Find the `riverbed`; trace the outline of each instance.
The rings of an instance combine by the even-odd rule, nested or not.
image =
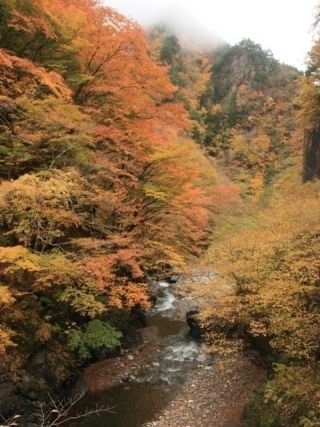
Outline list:
[[[190,336],[190,332],[185,320],[183,311],[191,308],[190,298],[183,301],[176,288],[177,285],[161,280],[156,287],[157,304],[148,315],[147,326],[144,331],[144,346],[125,352],[121,357],[91,366],[85,375],[90,390],[82,403],[82,409],[86,407],[102,406],[111,408],[110,412],[104,412],[97,416],[92,416],[71,425],[75,427],[199,427],[239,426],[244,405],[259,383],[259,370],[247,359],[239,355],[237,360],[221,360],[206,352],[200,342]]]

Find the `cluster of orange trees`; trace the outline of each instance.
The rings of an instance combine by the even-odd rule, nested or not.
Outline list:
[[[83,360],[93,357],[100,348],[114,348],[121,343],[121,324],[114,312],[128,312],[136,307],[145,308],[149,305],[147,274],[158,273],[171,267],[182,268],[188,257],[198,255],[207,244],[209,212],[212,202],[210,191],[214,183],[212,168],[195,144],[187,137],[189,122],[183,106],[174,101],[175,88],[169,79],[167,67],[160,65],[151,59],[145,34],[137,24],[95,0],[3,0],[0,6],[0,305],[0,339],[1,373],[26,393],[43,392],[66,381]]]

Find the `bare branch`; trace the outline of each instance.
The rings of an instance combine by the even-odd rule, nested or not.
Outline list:
[[[93,409],[86,408],[83,412],[72,414],[70,413],[84,396],[87,390],[83,389],[80,393],[70,398],[63,400],[56,400],[50,395],[48,395],[50,401],[46,404],[42,403],[39,404],[38,421],[39,419],[39,427],[56,427],[61,425],[67,422],[72,421],[78,420],[92,415],[98,415],[104,412],[112,412],[112,408],[107,408],[103,406],[97,406]]]

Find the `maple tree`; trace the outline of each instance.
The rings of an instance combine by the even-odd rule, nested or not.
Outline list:
[[[263,359],[269,375],[264,385],[248,405],[243,418],[243,426],[317,426],[319,418],[319,340],[320,328],[319,305],[319,192],[318,169],[319,57],[317,40],[310,54],[309,69],[304,77],[292,68],[275,63],[268,53],[247,42],[224,50],[214,58],[211,80],[202,100],[206,109],[206,143],[208,152],[228,175],[236,189],[225,178],[215,188],[219,201],[220,191],[228,208],[215,211],[215,226],[213,238],[204,262],[212,267],[218,274],[206,287],[193,289],[194,293],[206,301],[206,306],[197,317],[209,351],[226,354],[255,349]],[[266,73],[259,73],[267,65],[273,65]],[[302,158],[304,163],[303,178],[301,174]]]

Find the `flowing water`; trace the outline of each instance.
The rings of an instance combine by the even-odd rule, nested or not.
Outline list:
[[[171,401],[183,383],[188,370],[206,361],[206,355],[200,351],[199,343],[190,337],[186,323],[175,319],[176,299],[172,291],[172,285],[163,281],[158,283],[157,290],[157,304],[148,316],[148,326],[154,326],[160,343],[159,349],[155,352],[152,363],[145,368],[133,381],[127,384],[122,384],[110,390],[87,396],[85,400],[85,406],[101,405],[110,407],[114,407],[113,413],[103,413],[98,416],[89,417],[74,425],[84,427],[142,427],[157,416]]]

